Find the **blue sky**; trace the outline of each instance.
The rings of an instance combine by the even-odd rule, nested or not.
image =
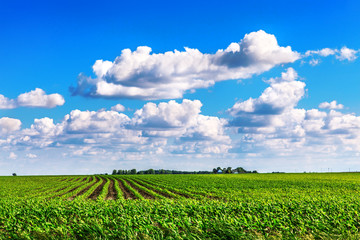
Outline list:
[[[352,1],[224,1],[220,4],[216,1],[104,1],[100,3],[96,1],[11,1],[0,4],[0,67],[1,71],[0,112],[0,174],[81,174],[109,172],[113,169],[136,169],[159,168],[186,170],[204,170],[216,167],[238,166],[263,172],[280,171],[322,171],[329,169],[336,171],[360,170],[360,147],[359,62],[360,34],[357,30],[359,22],[359,3]]]

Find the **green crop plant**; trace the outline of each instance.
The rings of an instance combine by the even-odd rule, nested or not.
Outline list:
[[[85,199],[90,197],[90,196],[94,191],[98,187],[105,181],[104,178],[100,177],[97,177],[98,181],[94,183],[95,184],[89,186],[89,189],[88,189],[82,194],[76,197],[76,199],[81,200]]]
[[[134,194],[137,199],[145,200],[144,199],[144,197],[137,191],[128,184],[124,179],[120,178],[119,180],[122,182],[125,187],[126,188]]]
[[[328,173],[314,174],[235,174],[185,175],[159,175],[95,176],[90,176],[84,181],[85,176],[34,176],[0,177],[0,239],[360,239],[360,173]],[[115,180],[113,187],[118,195],[115,200],[103,200],[110,186],[111,179]],[[138,200],[124,200],[124,191],[131,191]],[[161,199],[144,200],[145,193],[162,195]],[[93,201],[87,197],[95,192],[98,197],[99,201]],[[124,189],[119,185],[118,178],[123,184]],[[75,195],[79,195],[73,200],[68,200]],[[179,195],[187,197],[174,197]]]
[[[103,181],[107,181],[106,182],[103,187],[98,197],[97,196],[97,200],[105,200],[106,196],[107,196],[110,183],[110,178],[105,178],[107,179],[103,179]]]
[[[134,186],[139,189],[154,197],[155,198],[159,199],[163,199],[165,198],[161,195],[139,184],[133,180],[128,178],[129,179],[125,179],[129,182]]]

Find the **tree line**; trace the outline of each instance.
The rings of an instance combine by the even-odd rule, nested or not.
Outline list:
[[[189,171],[169,170],[162,169],[156,170],[152,169],[137,171],[136,169],[126,170],[121,169],[119,170],[114,169],[112,172],[112,175],[125,175],[146,174],[232,174],[237,173],[241,174],[246,173],[257,173],[257,171],[256,170],[252,171],[248,171],[241,167],[238,167],[233,169],[230,167],[224,168],[219,167],[215,168],[211,171]]]
[[[251,171],[248,171],[241,167],[239,167],[232,169],[232,167],[223,168],[219,167],[215,168],[214,168],[212,172],[215,174],[220,174],[218,173],[226,174],[239,173],[237,174],[252,173],[259,173],[255,170]]]

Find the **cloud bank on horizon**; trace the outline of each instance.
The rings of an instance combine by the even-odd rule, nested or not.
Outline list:
[[[247,34],[239,43],[232,43],[224,50],[220,49],[213,54],[201,53],[198,49],[185,48],[185,51],[173,51],[162,53],[151,53],[151,48],[142,46],[133,51],[125,48],[114,61],[97,60],[92,67],[95,77],[79,75],[76,86],[71,88],[71,94],[85,97],[151,100],[167,100],[158,103],[146,102],[142,108],[136,110],[133,115],[123,113],[127,108],[121,104],[114,105],[110,110],[102,109],[95,111],[74,109],[63,117],[63,121],[56,123],[51,117],[37,118],[29,128],[21,128],[22,120],[6,117],[0,118],[0,146],[8,152],[8,159],[17,159],[22,151],[27,159],[38,159],[44,149],[61,149],[62,157],[95,157],[103,159],[167,159],[175,156],[205,158],[236,158],[240,156],[296,156],[300,152],[307,156],[321,155],[325,156],[360,155],[360,117],[354,114],[342,113],[344,106],[333,99],[319,103],[318,108],[305,109],[297,106],[306,93],[306,84],[299,77],[295,69],[290,65],[299,60],[317,66],[322,58],[333,56],[340,61],[355,61],[359,51],[345,47],[338,49],[309,50],[302,54],[294,50],[289,46],[284,47],[279,45],[275,36],[261,30]],[[200,112],[203,104],[200,100],[183,99],[183,95],[202,88],[208,88],[221,81],[249,79],[279,66],[287,68],[278,76],[265,81],[268,85],[260,95],[236,102],[228,109],[224,117],[204,115]],[[0,109],[11,109],[21,107],[53,108],[65,104],[63,96],[57,93],[48,95],[39,87],[12,100],[0,94]],[[181,99],[177,101],[167,99]]]

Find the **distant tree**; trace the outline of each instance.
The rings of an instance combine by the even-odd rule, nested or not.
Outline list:
[[[117,170],[117,175],[121,175],[122,174],[122,170]]]
[[[216,168],[213,168],[213,172],[215,175],[218,171]]]
[[[155,170],[153,169],[149,169],[148,172],[148,174],[155,174]]]
[[[228,167],[225,171],[224,173],[229,174],[233,173],[232,172],[232,168],[230,167]]]
[[[112,173],[112,175],[116,175],[117,171],[114,169]]]
[[[13,173],[12,176],[17,176],[17,174],[15,173]]]
[[[136,169],[131,169],[130,174],[136,174],[137,173]]]
[[[247,172],[244,168],[240,167],[237,167],[236,170],[238,173],[246,173]]]

